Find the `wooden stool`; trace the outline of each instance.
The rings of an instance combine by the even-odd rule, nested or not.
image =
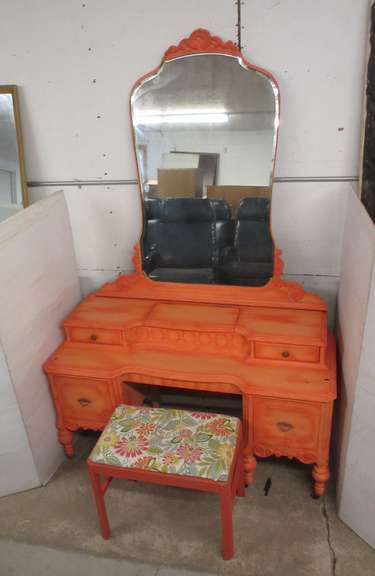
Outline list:
[[[232,511],[235,495],[245,496],[245,488],[242,451],[242,428],[240,419],[223,415],[171,409],[140,407],[118,405],[87,461],[90,476],[103,538],[108,539],[110,532],[104,499],[104,494],[112,478],[117,477],[216,493],[220,494],[223,556],[226,561],[233,556],[233,540]]]

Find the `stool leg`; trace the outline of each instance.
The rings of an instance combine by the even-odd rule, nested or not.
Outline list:
[[[100,476],[93,471],[89,467],[89,472],[93,491],[96,503],[97,512],[102,534],[104,539],[108,539],[110,535],[110,530],[109,525],[108,518],[105,505],[104,496],[100,482]]]
[[[233,537],[233,529],[232,514],[233,502],[230,487],[220,494],[221,513],[222,533],[222,544],[223,556],[224,560],[228,560],[232,558],[234,552]]]
[[[236,494],[240,497],[245,497],[246,495],[245,489],[246,487],[244,468],[244,465],[242,457],[238,457],[237,468],[237,479]]]
[[[161,398],[160,391],[157,386],[153,386],[151,390],[151,399],[152,407],[155,408],[159,408],[161,404],[160,401]]]

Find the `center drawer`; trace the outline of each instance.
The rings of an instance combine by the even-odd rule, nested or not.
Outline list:
[[[319,362],[320,355],[318,347],[298,345],[280,344],[261,342],[255,342],[254,352],[256,358],[263,359],[290,361],[294,361],[315,363]]]

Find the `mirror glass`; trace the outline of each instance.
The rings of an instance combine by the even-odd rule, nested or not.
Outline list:
[[[144,79],[134,90],[131,99],[131,108],[139,176],[144,202],[144,229],[142,241],[143,268],[150,278],[160,281],[231,284],[254,286],[263,286],[272,278],[274,248],[270,227],[270,206],[277,131],[279,118],[277,86],[269,77],[255,69],[247,67],[239,57],[220,54],[196,54],[165,61],[157,73]]]
[[[0,87],[0,221],[5,219],[24,207],[25,205],[25,192],[26,188],[24,176],[23,164],[23,160],[20,156],[20,150],[21,144],[19,140],[20,136],[17,101],[16,100],[17,95],[15,86]]]

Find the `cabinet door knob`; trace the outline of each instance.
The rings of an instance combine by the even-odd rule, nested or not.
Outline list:
[[[286,350],[282,352],[282,355],[284,358],[288,358],[290,356],[290,352]]]
[[[91,401],[85,398],[80,398],[79,400],[78,398],[78,403],[82,406],[84,407],[90,404],[91,402]]]
[[[294,426],[291,424],[287,422],[279,422],[278,421],[277,426],[281,432],[288,432],[292,430],[293,430]]]
[[[94,341],[98,340],[98,336],[96,334],[92,334],[90,337],[91,340]]]

